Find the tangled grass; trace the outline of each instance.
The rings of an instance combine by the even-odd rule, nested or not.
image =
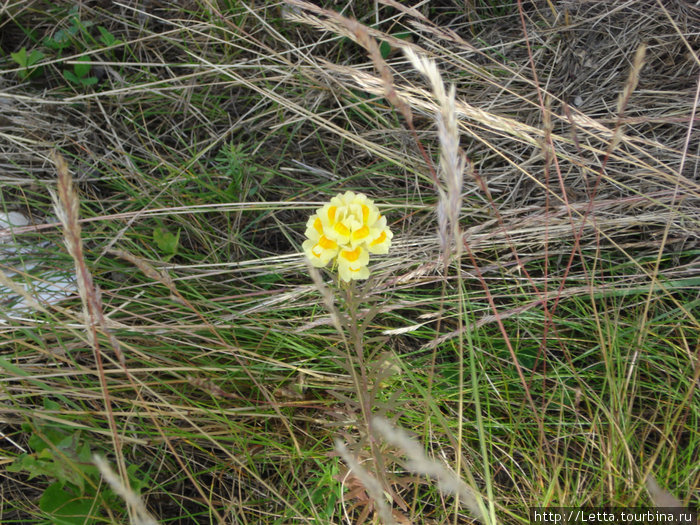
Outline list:
[[[359,523],[380,519],[388,523],[526,523],[530,506],[700,504],[700,415],[698,348],[700,181],[698,177],[698,8],[684,1],[570,2],[434,2],[411,7],[389,0],[319,6],[300,0],[256,5],[238,2],[81,3],[22,0],[2,6],[0,100],[2,211],[24,216],[0,229],[2,450],[0,521],[83,523]],[[371,264],[371,280],[352,289],[333,286],[329,273],[310,278],[301,248],[307,216],[332,196],[349,190],[366,194],[378,204],[394,235],[391,252]],[[12,57],[23,48],[44,55],[30,69]],[[65,292],[50,300],[41,290],[61,284]]]

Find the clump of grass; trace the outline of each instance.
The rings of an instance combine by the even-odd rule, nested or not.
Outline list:
[[[35,459],[41,470],[2,473],[3,522],[50,519],[44,497],[59,470],[74,481],[86,471],[73,453],[86,447],[107,458],[156,520],[177,523],[369,521],[376,504],[355,478],[343,485],[343,461],[331,454],[336,437],[379,483],[392,519],[423,523],[473,521],[424,474],[413,476],[370,427],[376,414],[407,430],[430,458],[463,479],[483,501],[480,517],[491,522],[525,523],[529,506],[644,505],[669,492],[685,505],[698,504],[697,295],[698,184],[692,147],[696,136],[697,12],[686,6],[639,1],[521,5],[497,12],[475,3],[465,12],[444,3],[411,8],[393,2],[355,3],[339,15],[302,1],[253,9],[245,3],[107,11],[92,3],[72,12],[67,2],[39,12],[27,1],[14,2],[3,26],[2,134],[3,210],[28,216],[27,225],[1,233],[22,248],[0,262],[5,310],[22,296],[33,311],[7,317],[0,330],[3,461],[16,466]],[[329,197],[345,190],[362,191],[380,202],[395,234],[393,252],[372,267],[374,279],[355,308],[357,332],[349,348],[308,275],[300,248],[306,217]],[[96,501],[87,520],[127,521],[129,506],[102,485],[90,489]],[[79,294],[55,304],[31,292],[61,272],[83,277]],[[42,52],[41,75],[25,82],[8,53]],[[88,57],[96,84],[75,89],[62,74]],[[445,87],[444,98],[408,58],[404,48],[435,66]],[[73,175],[74,192],[57,185],[52,151],[60,151]],[[49,190],[63,194],[64,226],[55,220]],[[72,39],[61,55],[45,46],[61,30]],[[110,45],[96,37],[99,26],[116,38]],[[662,492],[644,485],[651,474]],[[634,55],[646,43],[643,63]]]

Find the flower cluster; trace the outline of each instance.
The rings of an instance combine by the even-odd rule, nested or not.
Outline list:
[[[330,202],[319,209],[308,220],[305,234],[307,239],[303,244],[304,252],[314,267],[324,267],[331,261],[337,262],[340,278],[345,281],[365,279],[369,276],[368,263],[370,254],[384,254],[388,252],[393,235],[386,224],[386,218],[380,214],[375,204],[363,194],[349,191],[332,198]]]

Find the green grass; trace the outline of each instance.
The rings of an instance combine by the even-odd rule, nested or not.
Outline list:
[[[372,62],[333,16],[280,5],[251,6],[233,1],[161,6],[150,13],[57,3],[49,15],[25,1],[9,6],[3,40],[2,209],[24,213],[35,227],[14,228],[1,238],[0,385],[2,412],[0,519],[3,523],[147,523],[93,465],[92,454],[102,455],[160,523],[351,523],[375,520],[376,498],[335,452],[333,439],[340,439],[382,487],[397,514],[412,523],[471,523],[475,514],[439,490],[437,480],[411,473],[414,458],[369,430],[371,415],[382,415],[412,434],[428,456],[451,470],[482,498],[485,523],[526,523],[532,506],[646,506],[654,503],[643,482],[649,475],[687,506],[700,505],[700,414],[698,348],[698,186],[692,142],[686,147],[697,69],[692,58],[668,88],[664,57],[691,40],[681,11],[671,12],[682,34],[661,14],[618,35],[619,22],[647,8],[636,2],[616,11],[606,3],[554,14],[548,5],[526,13],[539,85],[534,82],[516,3],[470,2],[465,11],[443,3],[420,10],[428,21],[380,4],[361,3],[344,13],[432,56],[447,86],[455,82],[461,146],[475,163],[476,176],[466,175],[458,226],[467,244],[445,265],[434,213],[440,198],[426,161],[439,164],[440,141],[434,117],[439,106],[426,81],[400,53],[381,48],[399,94],[414,111],[415,137],[389,101]],[[300,253],[307,217],[331,197],[344,190],[363,191],[379,205],[394,233],[394,246],[387,256],[373,256],[371,281],[359,283],[355,300],[321,272],[339,313],[356,319],[337,329]],[[103,370],[99,368],[76,287],[61,302],[17,311],[21,293],[8,291],[8,278],[35,296],[42,282],[76,273],[49,195],[57,189],[52,150],[67,158],[78,192],[85,263],[99,291],[105,318],[96,328]],[[625,113],[616,110],[639,39],[674,33],[677,40],[650,44],[637,88],[627,95]],[[72,84],[63,74],[85,55],[98,82],[92,86]],[[23,48],[45,54],[30,79],[10,56]],[[579,55],[594,17],[607,60],[600,69],[595,48]],[[568,67],[574,68],[585,104],[564,108],[558,94],[573,90]],[[60,30],[71,32],[70,44],[59,52],[46,42]],[[535,89],[551,97],[548,129]],[[100,39],[99,25],[117,39],[111,43]],[[618,147],[609,148],[618,124],[622,133]],[[549,140],[557,163],[544,153]]]

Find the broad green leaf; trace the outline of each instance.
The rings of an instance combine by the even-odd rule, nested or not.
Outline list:
[[[381,56],[385,59],[388,58],[392,50],[392,46],[388,42],[382,41],[379,47]],[[408,32],[400,32],[392,35],[393,37],[406,40],[406,39],[410,39],[412,33]]]
[[[117,45],[122,43],[122,41],[118,39],[110,32],[102,26],[98,26],[98,31],[100,32],[100,36],[99,40],[107,47]]]
[[[175,234],[172,233],[163,228],[158,227],[153,230],[153,238],[161,252],[169,256],[176,254],[179,242],[180,230]]]
[[[129,479],[129,483],[130,487],[135,494],[140,494],[141,490],[149,485],[149,481],[146,479],[141,479],[142,474],[139,470],[139,466],[135,464],[127,466],[127,475]]]
[[[22,47],[18,52],[14,52],[10,54],[13,61],[17,63],[21,67],[27,67],[27,52],[25,47]]]
[[[76,76],[84,81],[84,77],[88,75],[91,69],[91,62],[89,58],[85,56],[83,56],[77,59],[79,63],[74,64],[73,69]]]
[[[57,411],[61,409],[61,405],[47,397],[43,397],[43,405],[46,410],[55,411]]]
[[[35,452],[40,452],[51,445],[57,446],[62,440],[66,438],[67,434],[65,431],[52,427],[46,426],[42,426],[35,429],[29,439],[29,447]]]
[[[80,489],[81,493],[84,489],[84,481],[81,475],[73,469],[65,462],[60,462],[56,461],[50,448],[45,450],[37,454],[24,454],[16,459],[14,462],[7,466],[8,472],[26,472],[30,480],[36,477],[48,477],[56,479],[62,484],[69,482],[73,484]]]
[[[69,81],[74,84],[80,84],[80,78],[79,78],[72,72],[68,70],[64,70],[63,73],[64,77]]]
[[[29,67],[35,64],[45,57],[43,56],[45,56],[41,51],[34,49],[36,50],[32,50],[27,59],[27,66]]]
[[[81,80],[80,81],[82,85],[87,86],[96,84],[98,82],[98,78],[93,76],[89,77],[81,78]]]
[[[387,59],[390,54],[392,49],[390,44],[384,41],[382,41],[379,47],[380,53],[383,59]]]
[[[84,525],[94,523],[94,517],[89,517],[94,506],[93,499],[76,495],[65,487],[60,482],[56,482],[48,487],[44,492],[39,501],[39,508],[44,512],[51,516],[52,522],[58,525]]]
[[[71,26],[71,27],[57,31],[53,36],[45,39],[45,44],[52,49],[61,51],[71,46],[73,39],[77,33],[79,28],[75,26]]]

